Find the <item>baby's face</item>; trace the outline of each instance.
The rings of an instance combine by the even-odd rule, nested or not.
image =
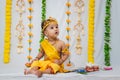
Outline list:
[[[53,22],[46,28],[45,32],[46,34],[45,35],[50,38],[57,38],[58,34],[59,36],[59,31],[58,24],[57,24],[54,22]]]

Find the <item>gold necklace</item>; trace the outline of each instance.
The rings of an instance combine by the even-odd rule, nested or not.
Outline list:
[[[52,41],[51,42],[48,38],[48,42],[49,41],[51,45],[55,46],[58,40],[59,39],[56,39]]]

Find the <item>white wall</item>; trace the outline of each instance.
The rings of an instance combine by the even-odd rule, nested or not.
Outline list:
[[[5,0],[0,0],[0,73],[13,73],[17,72],[18,73],[23,72],[23,71],[25,67],[24,65],[27,60],[26,56],[28,55],[28,49],[27,51],[28,45],[28,41],[27,43],[28,38],[27,31],[28,33],[28,29],[27,25],[29,22],[27,18],[27,15],[30,13],[27,11],[28,5],[27,0],[23,0],[25,1],[26,11],[23,15],[23,23],[25,26],[25,36],[23,41],[24,47],[24,53],[22,54],[18,54],[17,51],[17,39],[15,36],[15,29],[16,25],[18,22],[19,16],[15,9],[16,1],[17,0],[13,0],[12,7],[12,18],[11,33],[12,35],[11,40],[11,44],[10,63],[6,64],[3,63],[3,56],[4,38],[5,20]],[[103,65],[104,63],[104,53],[103,49],[104,39],[104,25],[105,5],[105,1],[103,0],[96,0],[96,7],[95,16],[96,14],[95,21],[95,62],[96,64]],[[119,7],[120,7],[119,3],[120,1],[118,0],[113,0],[112,3],[112,10],[111,15],[112,13],[111,27],[111,48],[112,46],[111,55],[111,60],[112,66],[117,65],[120,63],[118,62],[120,54],[119,55],[120,49],[119,50],[120,38],[120,29],[119,25],[120,19],[120,15],[119,17],[120,12]],[[81,55],[76,54],[75,51],[75,38],[73,34],[75,32],[71,31],[70,34],[72,38],[70,42],[71,46],[70,48],[71,54],[71,61],[75,64],[75,68],[76,67],[84,66],[87,62],[87,32],[88,8],[88,0],[84,0],[85,2],[85,11],[82,17],[83,22],[85,31],[85,36],[81,36],[82,42],[81,41],[83,48]],[[60,33],[59,38],[65,41],[66,42],[65,36],[66,34],[65,26],[66,28],[66,23],[65,21],[67,16],[66,16],[65,12],[67,8],[66,8],[65,4],[67,0],[47,0],[47,19],[50,15],[51,16],[57,19],[59,23],[60,31]],[[32,46],[33,47],[32,54],[30,54],[34,57],[37,55],[39,46],[40,34],[41,15],[41,0],[34,0],[33,7],[34,10],[33,15],[33,19],[32,23],[34,24],[33,32],[34,34]],[[73,4],[71,8],[72,14],[70,17],[70,19],[72,20],[71,27],[70,25],[72,31],[74,26],[77,20],[76,15],[74,11]],[[72,4],[75,0],[70,0]]]

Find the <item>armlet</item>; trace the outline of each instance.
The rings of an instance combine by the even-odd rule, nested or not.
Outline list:
[[[64,48],[62,51],[62,53],[67,54],[69,54],[70,53],[68,49],[69,48]]]

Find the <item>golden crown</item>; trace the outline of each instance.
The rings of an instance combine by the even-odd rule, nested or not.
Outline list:
[[[56,19],[51,17],[48,18],[48,19],[44,21],[43,27],[42,31],[43,31],[53,22],[57,24],[58,24]]]

